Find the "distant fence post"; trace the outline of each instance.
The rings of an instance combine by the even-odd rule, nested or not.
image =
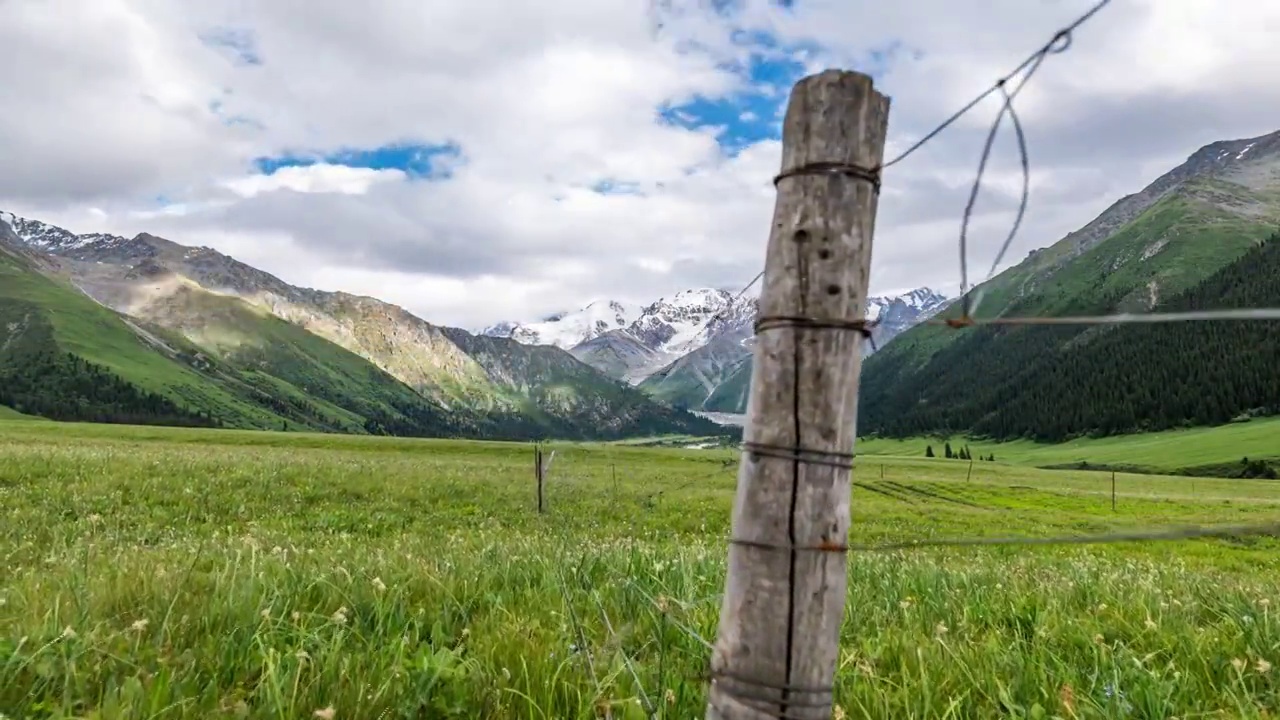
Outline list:
[[[857,390],[866,326],[864,322],[879,180],[890,100],[875,90],[871,78],[861,73],[829,70],[801,79],[792,90],[783,126],[781,170],[760,298],[748,414],[734,506],[723,603],[711,663],[706,717],[710,720],[829,719],[832,715],[832,692],[847,585],[847,551],[853,447],[856,435]]]
[[[534,450],[534,465],[537,493],[537,509],[539,514],[544,513],[544,496],[543,481],[544,475],[542,459],[542,452],[540,444],[535,443]]]
[[[1116,512],[1116,473],[1114,469],[1111,473],[1111,503],[1113,512]]]

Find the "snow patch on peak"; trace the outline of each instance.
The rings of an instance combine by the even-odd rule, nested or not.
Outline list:
[[[906,314],[923,320],[937,313],[949,303],[949,298],[928,287],[922,287],[897,295],[868,297],[866,317],[870,320],[880,320],[888,314]]]
[[[495,337],[506,337],[527,345],[552,345],[566,350],[612,330],[624,329],[640,315],[640,309],[617,301],[595,300],[578,311],[556,313],[534,323],[501,322],[482,330],[480,334]]]
[[[15,235],[28,245],[36,249],[51,252],[62,252],[79,249],[92,245],[111,247],[127,242],[125,238],[103,233],[93,233],[78,235],[63,228],[36,220],[28,219],[7,211],[0,211],[0,222],[7,223]]]
[[[750,336],[757,309],[757,299],[752,296],[738,296],[729,290],[714,288],[693,288],[679,291],[642,307],[636,307],[618,301],[594,300],[579,311],[554,315],[534,323],[502,322],[481,330],[480,334],[513,339],[524,344],[549,344],[569,350],[610,332],[621,332],[651,351],[657,359],[671,359],[697,350],[723,334]],[[948,301],[945,296],[925,286],[899,295],[867,298],[867,318],[900,325],[928,317],[945,307]]]

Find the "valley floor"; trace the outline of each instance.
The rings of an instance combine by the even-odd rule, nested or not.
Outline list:
[[[0,549],[7,571],[0,579],[0,713],[10,717],[157,718],[701,718],[708,641],[715,638],[734,479],[734,452],[559,444],[546,486],[547,513],[537,514],[529,445],[17,422],[0,422]],[[851,556],[835,718],[1122,717],[1274,717],[1280,708],[1280,558],[1275,538],[1244,538],[1189,541],[858,552]],[[1280,483],[1120,474],[1113,511],[1110,473],[1041,470],[1004,463],[969,463],[883,456],[858,461],[851,542],[865,544],[948,538],[1071,535],[1197,524],[1274,522],[1280,515]]]
[[[1083,438],[1061,443],[1038,443],[1030,441],[990,442],[961,438],[858,439],[857,455],[923,457],[927,446],[932,446],[936,455],[942,456],[945,441],[957,450],[968,442],[974,456],[995,454],[997,461],[1042,467],[1063,466],[1084,462],[1098,467],[1111,466],[1150,472],[1188,472],[1210,474],[1217,467],[1239,463],[1243,458],[1280,460],[1280,418],[1265,418],[1220,426],[1096,438]]]

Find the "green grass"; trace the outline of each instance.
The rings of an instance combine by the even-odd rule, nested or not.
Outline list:
[[[722,463],[735,452],[559,444],[546,487],[548,513],[535,512],[529,445],[13,422],[0,429],[0,712],[12,718],[310,718],[463,718],[645,718],[703,717],[706,641],[715,637],[735,474]],[[1269,538],[1089,546],[966,548],[852,555],[836,687],[837,718],[988,718],[1274,717],[1280,704],[1280,630],[1272,605],[1280,601],[1280,544]],[[852,542],[869,543],[929,538],[1090,533],[1188,523],[1263,522],[1280,517],[1280,483],[1120,475],[1112,513],[1109,474],[1044,470],[980,462],[966,482],[967,463],[862,457],[854,479],[879,491],[854,488]]]
[[[932,446],[936,454],[942,455],[944,443],[949,440],[955,450],[967,442],[974,455],[995,454],[998,461],[1041,467],[1086,462],[1095,465],[1118,465],[1155,470],[1171,471],[1240,461],[1244,457],[1255,459],[1280,458],[1280,418],[1267,418],[1221,426],[1096,438],[1084,438],[1056,444],[1037,443],[1032,441],[990,442],[961,438],[860,439],[857,444],[858,455],[918,457],[924,455],[926,446]]]
[[[31,417],[6,406],[0,405],[0,420],[29,419]]]

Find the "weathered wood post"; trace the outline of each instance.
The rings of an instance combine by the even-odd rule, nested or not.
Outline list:
[[[847,584],[846,550],[850,515],[850,488],[859,378],[873,234],[890,100],[874,90],[871,78],[861,73],[829,70],[800,80],[791,92],[782,132],[782,159],[760,303],[748,413],[733,514],[724,599],[710,667],[711,677],[706,718],[716,720],[758,720],[768,718],[831,718],[832,691]]]
[[[537,489],[537,507],[539,514],[544,513],[544,471],[542,459],[542,450],[540,444],[535,444],[534,461],[535,476]]]

